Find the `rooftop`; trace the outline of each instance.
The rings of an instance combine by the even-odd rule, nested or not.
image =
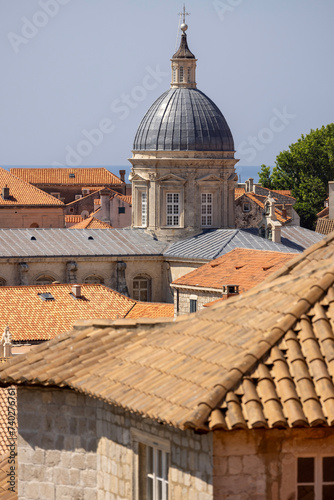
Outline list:
[[[31,184],[54,184],[92,186],[103,186],[106,184],[124,184],[119,177],[102,167],[88,167],[66,168],[65,167],[55,168],[50,167],[46,168],[19,168],[15,167],[10,169],[11,174],[16,176]]]
[[[20,384],[68,388],[98,398],[136,413],[182,429],[189,428],[204,432],[213,429],[268,428],[334,426],[334,372],[333,357],[334,335],[333,327],[334,313],[334,235],[330,235],[290,261],[259,285],[241,295],[191,315],[183,316],[167,325],[123,320],[118,320],[113,324],[103,321],[82,325],[7,362],[0,367],[1,384]]]
[[[294,253],[284,253],[268,251],[244,249],[238,248],[206,264],[174,281],[171,285],[184,286],[194,288],[209,288],[221,290],[223,285],[227,285],[231,284],[239,286],[239,292],[244,292],[261,282],[268,276],[277,270],[294,257]]]
[[[92,216],[77,222],[68,229],[74,230],[72,229],[103,229],[112,228],[112,226],[106,222],[101,221],[94,217]],[[65,221],[66,223],[66,218]]]
[[[64,203],[58,199],[42,191],[36,187],[13,175],[3,168],[0,168],[0,206],[34,205],[53,206],[64,206]],[[8,194],[4,193],[4,188],[8,188]]]
[[[174,313],[173,304],[147,303],[138,302],[102,285],[96,284],[81,284],[81,297],[75,298],[72,293],[72,285],[68,284],[51,284],[53,285],[0,287],[0,331],[9,326],[13,341],[32,341],[49,340],[64,332],[71,329],[75,321],[103,318],[113,320],[126,317],[135,318],[146,317],[150,318],[173,317]]]

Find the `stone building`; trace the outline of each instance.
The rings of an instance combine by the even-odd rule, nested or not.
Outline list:
[[[237,178],[234,167],[238,160],[234,158],[234,144],[231,132],[224,117],[216,105],[202,92],[196,88],[196,59],[188,47],[186,31],[187,26],[183,24],[180,47],[172,58],[172,71],[171,88],[160,96],[147,112],[139,126],[134,140],[131,175],[133,201],[132,226],[144,228],[161,240],[174,241],[200,233],[205,229],[234,227],[234,189]]]
[[[17,466],[11,476],[19,498],[23,500],[76,498],[122,500],[160,499],[213,500],[289,500],[334,498],[334,394],[333,373],[334,235],[330,235],[302,255],[298,255],[263,283],[235,298],[227,300],[193,315],[184,316],[169,324],[122,320],[79,323],[73,329],[0,366],[0,383],[4,391],[13,391],[13,383],[17,388],[17,440],[12,441],[17,449]],[[6,428],[0,444],[7,445]],[[6,484],[2,475],[0,485]]]
[[[265,280],[271,274],[276,271],[294,257],[293,253],[284,253],[261,250],[245,249],[237,248],[224,255],[173,281],[170,285],[174,291],[174,312],[175,316],[195,312],[200,310],[205,306],[214,303],[218,300],[224,300],[246,291]]]

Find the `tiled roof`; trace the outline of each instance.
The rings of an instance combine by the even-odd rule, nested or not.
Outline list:
[[[284,196],[290,197],[293,200],[295,200],[295,198],[291,196],[291,191],[289,190],[275,190],[263,187],[264,186],[260,186],[261,188],[261,189],[265,190],[269,193],[275,193],[280,194]]]
[[[328,217],[329,215],[329,207],[325,207],[325,208],[318,213],[317,212],[317,217],[319,218]]]
[[[156,240],[142,229],[75,229],[71,230],[51,228],[53,229],[0,229],[0,258],[13,257],[27,257],[32,256],[37,257],[94,256],[149,255],[161,255],[167,244]]]
[[[64,203],[58,199],[32,185],[13,175],[4,169],[0,167],[0,206],[32,205],[55,206],[64,206]],[[8,199],[4,199],[2,195],[2,188],[9,187],[9,195]]]
[[[0,463],[2,455],[8,451],[8,441],[10,437],[8,429],[8,415],[9,413],[8,408],[9,406],[8,401],[9,393],[9,389],[14,389],[15,391],[15,386],[10,386],[10,388],[6,387],[0,387]],[[1,491],[1,479],[0,482],[0,497],[2,500]],[[16,403],[16,393],[12,399]],[[1,474],[1,465],[0,467],[0,476]],[[15,416],[16,412],[12,414]],[[16,409],[14,406],[14,410]],[[15,423],[16,425],[16,418]]]
[[[101,221],[92,216],[91,216],[75,224],[68,229],[108,229],[112,228],[112,226],[106,222]]]
[[[235,199],[236,199],[243,195],[244,193],[245,195],[245,189],[243,188],[235,188]]]
[[[113,322],[89,322],[48,342],[35,347],[29,352],[14,358],[0,368],[0,379],[3,384],[54,385],[85,393],[144,416],[182,428],[193,428],[204,432],[214,428],[229,429],[267,427],[334,426],[334,369],[333,360],[334,338],[333,324],[334,318],[334,235],[330,235],[289,262],[259,285],[239,296],[228,300],[194,314],[183,316],[165,325],[133,320],[120,320]]]
[[[315,231],[320,234],[325,235],[329,234],[334,231],[334,221],[333,219],[323,218],[318,218]]]
[[[14,492],[8,490],[8,474],[10,471],[10,465],[8,461],[10,457],[8,450],[6,453],[0,456],[0,498],[3,500],[18,500],[18,495],[17,490]]]
[[[126,318],[136,319],[139,318],[174,318],[174,304],[160,303],[137,302],[129,312],[126,316]]]
[[[262,195],[256,194],[252,192],[246,192],[248,193],[244,193],[244,196],[253,201],[264,210],[264,203],[267,198],[267,197]],[[285,224],[290,221],[291,221],[291,217],[287,216],[288,217],[283,217],[282,215],[282,211],[275,207],[275,214],[277,218],[277,220],[283,224]]]
[[[292,259],[294,255],[291,253],[283,253],[257,250],[241,249],[236,249],[216,259],[181,277],[173,282],[172,285],[200,288],[206,288],[222,290],[222,285],[239,285],[239,292],[244,292],[261,282],[269,275],[281,267],[285,263]]]
[[[51,168],[11,168],[10,172],[20,178],[31,184],[57,184],[91,186],[97,185],[102,187],[106,184],[124,184],[119,177],[102,167],[90,167],[86,168],[82,167],[72,168]]]
[[[131,206],[132,206],[132,195],[125,195],[115,192],[113,196],[118,198]]]
[[[78,223],[82,221],[83,219],[81,215],[75,215],[69,214],[71,215],[65,215],[65,223]]]
[[[0,287],[0,332],[9,324],[13,341],[46,340],[53,338],[61,333],[70,329],[75,321],[81,319],[89,319],[106,318],[112,320],[125,317],[136,318],[144,317],[149,318],[173,317],[173,304],[149,303],[138,302],[102,285],[96,284],[81,284],[82,298],[76,299],[71,295],[72,285],[68,284],[51,284],[53,285],[32,286]],[[54,299],[43,301],[39,294],[50,293]]]

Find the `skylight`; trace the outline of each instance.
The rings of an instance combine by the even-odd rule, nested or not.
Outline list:
[[[47,292],[45,293],[39,293],[38,295],[41,299],[43,301],[54,301],[55,299],[51,293],[47,293]]]

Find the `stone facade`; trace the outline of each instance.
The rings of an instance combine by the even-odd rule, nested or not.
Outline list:
[[[212,479],[213,470],[212,457],[212,434],[202,435],[188,431],[184,432],[131,414],[85,395],[77,394],[70,390],[27,388],[20,388],[18,390],[18,450],[19,498],[26,500],[46,499],[51,500],[126,500],[139,499],[136,489],[137,466],[138,458],[137,449],[138,433],[152,437],[158,441],[162,439],[170,443],[169,478],[170,498],[188,500],[213,500]]]
[[[263,208],[253,200],[247,197],[247,195],[243,195],[238,197],[235,201],[235,227],[240,229],[247,228],[258,228],[261,223],[263,216]]]
[[[239,430],[227,432],[217,431],[213,432],[213,450],[214,476],[213,483],[215,500],[297,500],[297,457],[315,457],[318,462],[323,456],[334,456],[334,432],[332,428],[309,428],[307,429],[286,429],[257,430],[247,431]],[[323,480],[318,477],[317,482]]]
[[[174,290],[174,315],[176,316],[193,312],[190,308],[190,300],[196,300],[196,312],[202,309],[204,305],[218,299],[222,298],[222,291],[216,290],[210,290],[204,291],[206,290],[186,289],[179,288]]]

